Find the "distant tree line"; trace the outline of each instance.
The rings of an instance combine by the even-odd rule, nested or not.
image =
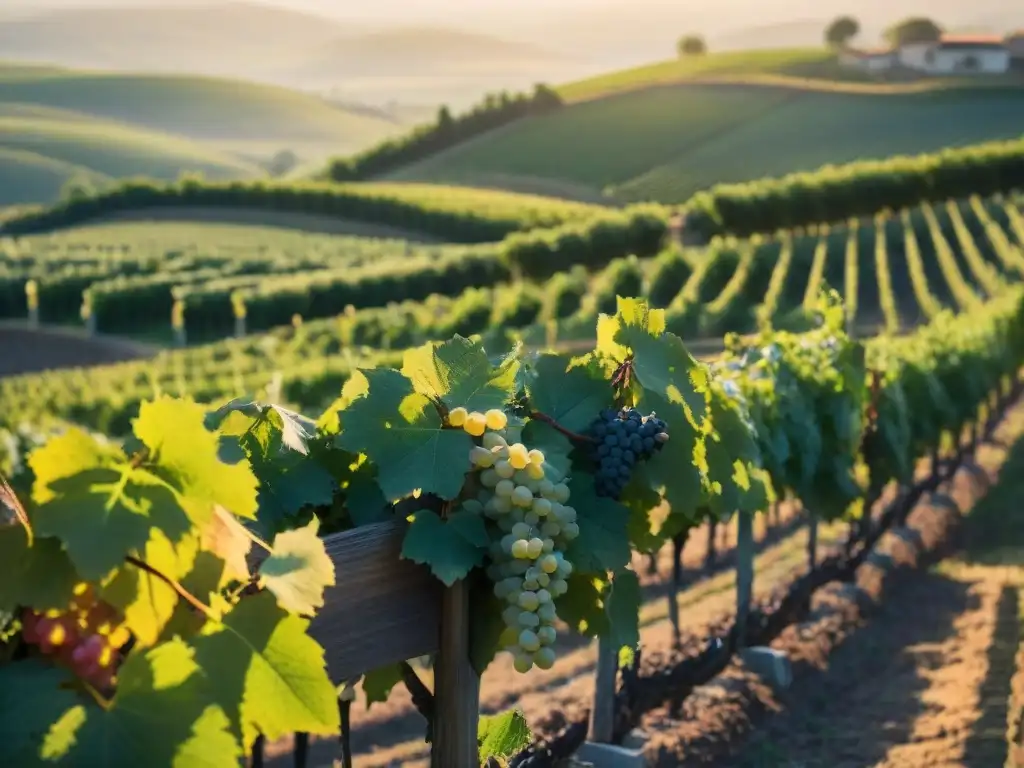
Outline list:
[[[364,180],[421,160],[464,141],[522,118],[550,113],[562,107],[562,99],[554,90],[543,84],[537,84],[531,94],[511,94],[504,92],[489,94],[466,113],[454,116],[446,105],[441,107],[434,122],[417,127],[410,133],[381,143],[353,156],[335,159],[329,165],[326,176],[333,181],[355,181]]]
[[[894,23],[885,30],[884,37],[889,44],[895,47],[911,44],[936,42],[940,39],[944,31],[941,25],[930,18],[921,16],[911,16]],[[861,30],[859,21],[851,15],[841,15],[835,19],[826,27],[824,35],[826,44],[830,47],[839,49],[848,46],[853,39],[858,36]]]

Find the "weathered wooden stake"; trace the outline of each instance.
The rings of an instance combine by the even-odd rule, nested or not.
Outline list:
[[[818,528],[820,523],[815,515],[809,515],[808,524],[808,538],[807,547],[808,569],[815,569],[817,562]]]
[[[441,605],[440,645],[435,667],[435,708],[436,716],[433,729],[434,738],[431,759],[431,768],[475,768],[479,765],[477,739],[479,712],[479,678],[470,661],[469,584],[460,580],[442,594]]]
[[[614,726],[614,717],[615,687],[618,668],[618,649],[614,648],[609,638],[599,637],[594,701],[591,715],[589,740],[596,743],[611,743]]]
[[[737,597],[736,620],[738,648],[745,647],[747,620],[751,603],[754,573],[753,568],[754,545],[753,534],[753,513],[741,512],[738,515],[737,545]]]
[[[678,593],[682,585],[682,556],[689,533],[688,529],[672,538],[673,552],[672,577],[669,592],[668,613],[673,632],[673,645],[677,650],[681,644],[680,618],[679,614]]]
[[[716,536],[717,520],[712,519],[707,522],[707,542],[705,558],[705,570],[709,573],[714,569],[716,562]]]

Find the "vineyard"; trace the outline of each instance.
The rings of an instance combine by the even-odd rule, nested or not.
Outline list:
[[[668,204],[683,203],[700,190],[719,183],[736,183],[798,171],[812,171],[827,163],[837,164],[901,154],[916,154],[982,142],[1019,138],[1023,107],[1017,88],[995,89],[974,88],[914,93],[837,93],[767,84],[714,82],[646,88],[567,106],[553,114],[529,119],[443,152],[390,175],[400,180],[487,186],[512,186],[526,190],[533,179],[540,187],[557,182],[601,192],[619,202],[656,201]],[[773,147],[773,153],[762,152],[765,142]]]
[[[297,765],[565,768],[571,755],[603,767],[611,754],[637,766],[813,764],[814,749],[852,764],[901,765],[888,748],[941,764],[998,765],[1019,734],[1021,664],[994,658],[983,692],[977,623],[1003,607],[1012,577],[985,561],[980,544],[1024,534],[995,478],[1020,468],[1024,350],[1024,145],[1018,140],[711,188],[679,206],[604,207],[535,196],[401,183],[129,182],[45,208],[9,212],[0,229],[0,318],[42,346],[48,333],[136,347],[147,359],[0,377],[0,766]],[[907,696],[820,695],[860,684],[837,668],[810,670],[830,653],[910,691],[905,652],[946,655],[908,665],[968,669],[980,701],[957,708],[921,694],[951,724],[939,759],[929,733],[885,733],[912,706]],[[713,108],[682,130],[648,140],[688,142],[723,130]],[[945,608],[966,618],[944,645],[926,633]],[[969,553],[934,572],[912,568],[947,556],[966,530]],[[310,232],[283,222],[289,214],[337,223]],[[821,741],[832,722],[844,725],[844,744]],[[608,162],[626,165],[651,158],[608,151]],[[999,626],[999,646],[1016,645],[1017,630]],[[974,716],[998,698],[1002,720]]]
[[[801,334],[770,330],[750,343],[736,342],[710,367],[696,362],[666,325],[666,312],[620,298],[615,313],[599,317],[596,349],[582,358],[515,351],[497,359],[464,337],[408,350],[397,368],[378,367],[354,372],[318,423],[279,407],[237,400],[213,411],[165,395],[140,405],[123,448],[74,429],[31,449],[14,483],[28,508],[7,499],[19,523],[3,528],[6,568],[15,568],[1,608],[11,611],[3,707],[19,702],[22,734],[3,742],[5,760],[33,762],[41,750],[81,763],[110,731],[132,722],[137,738],[118,761],[191,759],[200,753],[222,765],[291,731],[325,735],[349,728],[351,696],[342,695],[339,710],[322,665],[350,685],[364,673],[363,690],[379,702],[402,680],[433,731],[434,763],[467,766],[493,754],[521,766],[552,765],[562,750],[579,748],[587,719],[546,744],[533,744],[515,712],[482,722],[486,736],[478,746],[476,675],[511,663],[517,673],[556,669],[564,632],[598,635],[612,674],[599,671],[592,734],[597,742],[618,740],[676,689],[661,672],[646,676],[637,651],[623,669],[625,705],[614,694],[617,650],[639,644],[642,589],[632,555],[656,551],[708,521],[738,520],[738,612],[735,623],[702,652],[674,667],[671,677],[694,684],[708,680],[744,647],[764,645],[797,619],[810,594],[863,563],[883,532],[903,522],[916,497],[954,473],[1017,393],[1017,369],[1024,360],[1024,295],[1008,287],[966,316],[940,314],[905,338],[873,340],[865,347],[844,334],[844,306],[825,294],[816,305],[822,324]],[[447,588],[439,600],[442,623],[433,696],[410,665],[409,644],[376,654],[373,668],[352,667],[357,629],[339,636],[297,617],[316,613],[345,592],[345,537],[392,529],[395,512],[412,522],[401,535],[401,557],[423,565]],[[780,498],[798,498],[814,522],[853,521],[845,549],[812,565],[775,603],[752,605],[753,517]],[[159,741],[168,724],[131,719],[142,705],[165,712],[193,737]],[[898,500],[878,515],[865,515],[894,483]],[[930,479],[914,483],[917,458],[932,458]],[[82,687],[86,709],[62,683],[69,675]],[[95,525],[117,535],[96,548]],[[274,708],[233,704],[270,696]],[[381,630],[369,618],[360,630],[367,639]],[[76,706],[82,713],[73,724],[59,713]],[[254,541],[267,554],[246,562]],[[210,564],[199,573],[196,543]],[[342,740],[343,761],[350,760],[351,742]],[[26,690],[39,706],[23,705]]]
[[[400,349],[453,335],[481,335],[493,348],[521,339],[531,346],[589,341],[597,314],[613,311],[617,295],[642,296],[666,311],[669,330],[687,338],[715,338],[727,333],[749,333],[765,322],[790,328],[804,325],[821,288],[827,284],[844,292],[849,320],[861,335],[910,328],[945,308],[968,309],[1024,275],[1024,219],[1017,199],[973,199],[929,205],[863,220],[744,240],[720,237],[704,248],[672,248],[640,259],[622,252],[655,253],[665,232],[662,219],[641,209],[629,218],[607,213],[579,231],[594,244],[618,222],[627,239],[602,251],[563,248],[542,230],[513,237],[501,246],[427,246],[405,242],[198,225],[143,226],[123,225],[13,241],[3,250],[6,290],[0,297],[0,317],[25,317],[29,299],[23,287],[32,280],[41,321],[72,324],[84,316],[96,331],[172,342],[172,317],[179,306],[185,337],[195,342],[290,326],[295,316],[303,319],[303,329],[273,332],[275,355],[332,356],[342,349]],[[245,361],[268,342],[247,337],[230,346],[235,375],[266,369],[267,360]]]

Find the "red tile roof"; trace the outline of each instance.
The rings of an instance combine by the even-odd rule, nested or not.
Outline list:
[[[999,35],[967,34],[962,35],[950,34],[943,34],[938,42],[943,45],[948,44],[964,46],[969,45],[988,46],[1005,44],[1005,38]]]

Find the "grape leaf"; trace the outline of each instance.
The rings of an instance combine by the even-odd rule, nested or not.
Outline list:
[[[531,383],[528,392],[531,408],[550,417],[563,427],[574,432],[581,432],[587,429],[602,409],[611,403],[613,394],[609,382],[595,377],[584,367],[569,368],[569,360],[561,355],[543,354],[534,363],[536,374]]]
[[[374,475],[372,465],[364,464],[353,474],[346,489],[345,508],[352,520],[353,524],[357,527],[386,521],[391,518],[390,505],[384,497]]]
[[[624,646],[634,648],[639,644],[639,610],[643,600],[638,577],[633,571],[625,570],[614,575],[606,604],[606,609],[609,621],[609,640],[616,651]]]
[[[753,471],[760,466],[760,454],[755,437],[739,411],[737,405],[724,395],[716,391],[711,399],[710,422],[712,433],[705,442],[708,468],[707,477],[714,492],[709,502],[719,515],[730,515],[736,511],[755,512],[766,507],[767,499],[763,481]]]
[[[118,689],[110,708],[71,706],[56,722],[46,743],[50,760],[60,758],[61,764],[82,768],[137,768],[142,765],[164,765],[176,768],[216,768],[237,763],[243,757],[238,743],[228,729],[229,721],[222,709],[211,703],[202,690],[203,679],[187,647],[180,641],[172,641],[142,653],[131,653],[119,671]]]
[[[165,581],[134,565],[126,565],[117,570],[111,580],[102,586],[102,597],[124,614],[126,623],[141,647],[147,647],[155,644],[173,615],[178,601],[178,594]],[[198,551],[198,541],[196,537],[188,537],[176,548],[160,530],[154,529],[142,553],[142,560],[160,573],[176,581],[190,571]]]
[[[238,521],[237,519],[221,506],[216,505],[210,523],[202,530],[201,541],[202,550],[213,553],[224,562],[223,572],[223,583],[231,581],[247,582],[250,576],[247,559],[252,545],[252,537]]]
[[[257,481],[249,467],[243,463],[231,464],[220,460],[219,437],[204,427],[205,413],[203,408],[194,402],[162,396],[154,401],[141,403],[138,417],[132,422],[135,436],[150,450],[145,466],[179,493],[190,516],[198,525],[204,524],[212,514],[213,505],[218,503],[239,517],[255,518]]]
[[[323,589],[336,584],[334,564],[326,552],[323,541],[318,535],[319,519],[315,517],[307,526],[278,534],[274,540],[271,554],[261,565],[259,571],[261,583],[276,596],[279,606],[292,614],[311,615],[324,604]]]
[[[50,485],[73,477],[79,473],[103,468],[113,470],[119,477],[124,461],[123,454],[111,446],[102,444],[90,435],[76,427],[49,440],[43,445],[33,450],[28,457],[28,463],[35,478],[33,489],[33,500],[40,505],[51,501],[57,494],[51,489]]]
[[[324,651],[306,632],[309,621],[282,611],[271,593],[264,592],[252,597],[246,597],[226,615],[221,626],[209,633],[192,639],[196,660],[208,679],[210,697],[221,706],[230,719],[232,731],[242,736],[243,747],[248,751],[259,730],[270,742],[296,731],[329,736],[337,732],[339,724],[335,687],[328,678],[324,665]]]
[[[353,401],[339,416],[341,430],[336,439],[338,446],[353,453],[364,453],[378,467],[378,482],[387,500],[396,501],[418,489],[425,493],[432,493],[444,499],[454,499],[461,491],[465,475],[470,469],[469,453],[473,444],[470,436],[461,430],[444,429],[436,409],[426,396],[413,390],[412,383],[398,371],[387,369],[373,369],[363,372],[369,383],[368,394]]]
[[[577,472],[570,481],[570,505],[576,509],[579,535],[567,548],[566,557],[581,573],[602,573],[606,571],[616,571],[624,567],[630,562],[631,556],[627,532],[630,511],[617,501],[597,495],[594,489],[594,479],[592,475]]]
[[[641,299],[617,297],[617,310],[615,315],[599,315],[597,326],[597,351],[622,363],[630,353],[629,345],[620,335],[624,328],[637,329],[644,334],[657,338],[666,331],[665,311],[661,309],[651,309],[645,300]]]
[[[568,579],[568,591],[555,601],[558,617],[563,621],[576,633],[588,637],[599,635],[607,635],[609,628],[608,616],[605,610],[605,600],[608,583],[604,575],[598,576],[574,572]]]
[[[57,539],[36,536],[29,547],[27,530],[21,525],[0,526],[0,561],[4,567],[4,576],[0,581],[0,610],[13,610],[17,605],[42,610],[54,608],[66,608],[73,595],[73,588],[79,580],[74,568]]]
[[[478,343],[457,335],[439,346],[432,343],[406,351],[403,361],[402,374],[412,381],[416,391],[431,398],[443,400],[449,407],[462,406],[471,411],[483,411],[503,407],[514,395],[519,363],[515,356],[506,357],[497,368],[493,367],[483,347]]]
[[[394,686],[403,680],[400,664],[391,664],[370,671],[365,674],[362,681],[362,686],[366,699],[367,710],[375,703],[386,702]]]
[[[699,468],[694,454],[703,450],[703,439],[690,425],[682,408],[645,389],[637,406],[655,412],[667,422],[670,438],[663,448],[647,461],[644,468],[653,486],[660,489],[664,501],[670,508],[672,514],[694,516],[700,503],[702,483]]]
[[[633,375],[636,381],[644,390],[653,392],[671,403],[683,406],[693,425],[701,425],[707,409],[707,370],[693,358],[677,336],[667,333],[655,338],[641,329],[633,326],[626,326],[619,331],[616,338],[631,349],[633,356]],[[677,431],[682,425],[674,423],[669,426]]]
[[[622,497],[622,502],[630,511],[630,517],[627,527],[630,543],[635,550],[642,553],[650,553],[658,551],[671,534],[665,531],[665,521],[682,515],[673,515],[667,506],[662,504],[662,498],[651,479],[646,463],[635,466],[629,483]]]
[[[270,535],[279,530],[294,527],[294,516],[306,506],[325,506],[331,503],[336,485],[329,471],[319,462],[326,454],[325,450],[318,450],[315,457],[310,455],[309,446],[305,444],[301,453],[286,446],[280,426],[275,424],[273,418],[261,416],[251,421],[238,439],[259,482],[257,518],[263,531]]]
[[[204,420],[204,426],[209,430],[216,430],[228,415],[236,412],[244,414],[254,420],[267,420],[280,432],[283,445],[303,455],[308,455],[308,442],[316,435],[316,423],[310,419],[282,406],[238,399],[234,399],[216,410],[207,414]]]
[[[76,707],[78,699],[74,691],[62,686],[71,680],[71,675],[67,670],[56,667],[39,659],[31,658],[0,666],[0,758],[0,765],[17,767],[42,764],[41,753],[56,724],[66,712]]]
[[[53,480],[47,475],[37,476],[35,492],[47,500],[34,511],[33,520],[37,535],[58,537],[62,542],[80,577],[97,582],[118,566],[129,553],[143,550],[154,528],[161,530],[172,541],[179,541],[192,530],[192,525],[177,497],[162,481],[145,471],[125,466],[120,469],[99,467],[82,471],[71,477]],[[33,455],[39,472],[50,470],[49,455],[44,448]],[[96,530],[103,530],[103,536],[97,537]]]
[[[260,483],[258,495],[258,519],[262,528],[267,531],[276,531],[294,524],[294,517],[307,506],[327,506],[332,502],[336,485],[330,474],[316,462],[295,453],[269,460],[257,458],[253,461],[253,470]]]
[[[417,563],[427,565],[438,579],[449,586],[466,577],[473,568],[482,564],[490,542],[483,520],[477,514],[466,511],[455,512],[443,520],[435,513],[429,510],[417,511],[403,539],[402,557]]]
[[[531,743],[533,736],[523,713],[517,709],[488,716],[481,716],[478,723],[478,733],[479,757],[482,765],[491,757],[506,758],[520,751]]]
[[[349,378],[344,382],[340,396],[329,406],[321,416],[317,423],[318,428],[323,432],[329,435],[336,435],[340,430],[339,413],[347,408],[355,400],[366,395],[369,387],[369,382],[361,371],[355,370]]]

